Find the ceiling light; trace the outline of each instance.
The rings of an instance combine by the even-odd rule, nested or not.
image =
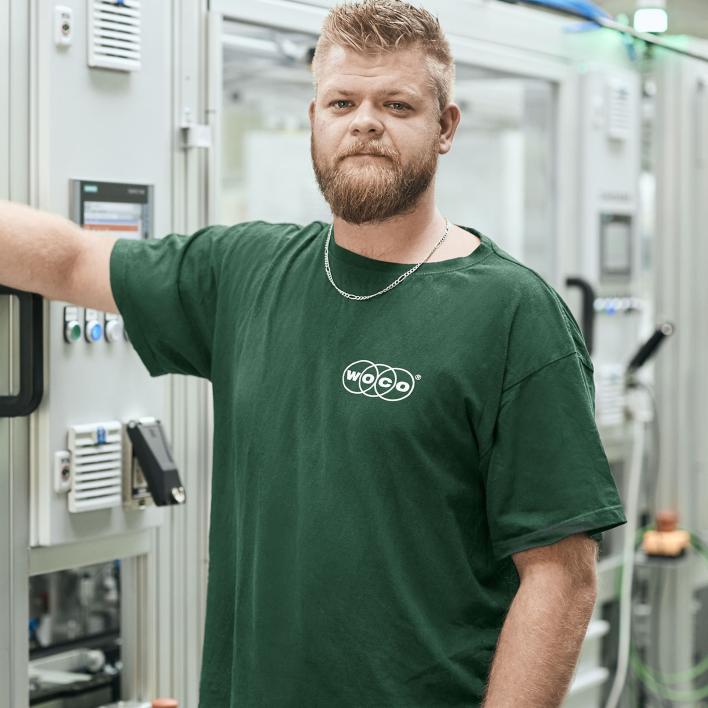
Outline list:
[[[637,0],[637,9],[634,14],[633,23],[634,29],[639,32],[660,33],[666,32],[668,28],[668,14],[666,8],[666,0]]]

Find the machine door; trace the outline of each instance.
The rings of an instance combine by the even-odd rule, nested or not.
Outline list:
[[[14,290],[0,285],[0,329],[3,343],[0,349],[0,417],[17,417],[29,415],[38,407],[43,395],[43,303],[40,295]]]

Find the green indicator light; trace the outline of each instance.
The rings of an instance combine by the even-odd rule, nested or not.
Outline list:
[[[74,324],[71,328],[70,337],[72,341],[78,341],[81,337],[81,326],[78,324]]]
[[[84,185],[84,192],[91,193],[97,193],[98,189],[97,185]]]

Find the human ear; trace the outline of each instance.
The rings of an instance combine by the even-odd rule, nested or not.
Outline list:
[[[446,154],[451,148],[454,135],[461,119],[461,112],[459,106],[454,103],[449,103],[442,112],[439,119],[440,125],[439,148],[439,154]]]
[[[310,122],[311,127],[313,126],[314,120],[316,101],[315,99],[312,99],[308,107],[308,114]]]

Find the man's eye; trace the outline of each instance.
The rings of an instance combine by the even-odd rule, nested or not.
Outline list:
[[[410,110],[410,108],[407,104],[400,102],[391,102],[387,105],[394,107],[394,112],[404,112]],[[339,104],[350,104],[351,101],[343,99],[337,99],[339,100],[332,101],[329,105],[338,109],[342,109],[348,106]]]

